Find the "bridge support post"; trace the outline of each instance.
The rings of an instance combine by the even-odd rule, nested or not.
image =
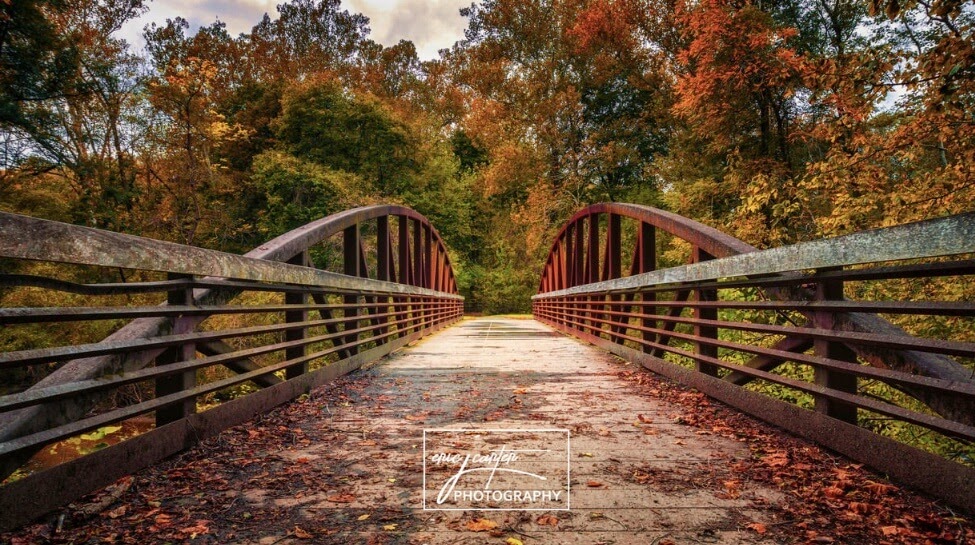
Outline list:
[[[409,218],[405,216],[398,216],[397,226],[398,232],[397,247],[399,270],[398,282],[402,284],[411,285],[412,265],[410,259],[411,254],[410,249]],[[396,314],[395,318],[397,331],[397,337],[403,337],[408,334],[407,319],[407,302],[409,300],[405,297],[394,297],[393,300]]]
[[[343,273],[350,276],[359,276],[360,242],[360,233],[358,225],[354,225],[343,230]],[[346,306],[343,312],[347,319],[344,323],[344,330],[348,332],[358,328],[358,309],[359,295],[348,294],[343,297],[343,302]],[[358,339],[358,333],[347,333],[343,339],[343,344],[356,343]],[[350,355],[358,354],[358,347],[352,346],[347,349]]]
[[[157,398],[190,390],[196,386],[196,370],[191,370],[157,378],[155,382],[155,394]],[[156,428],[183,418],[196,412],[196,400],[194,396],[160,408],[155,411]],[[195,359],[196,347],[195,343],[187,343],[166,350],[156,358],[156,365],[160,366]],[[167,300],[170,305],[193,305],[193,288],[178,288],[169,292]],[[172,333],[176,335],[191,332],[194,326],[195,322],[182,316],[171,319],[172,327]],[[192,279],[192,276],[169,274],[169,280],[186,279]]]
[[[393,280],[394,274],[392,270],[393,264],[393,260],[392,256],[393,252],[391,241],[388,216],[384,216],[377,219],[377,280],[388,281]],[[380,314],[388,314],[389,306],[384,303],[389,303],[389,298],[385,297],[379,297],[377,301],[381,300],[384,304],[384,306],[374,309]],[[383,316],[380,320],[383,325],[378,334],[385,335],[388,331],[389,316]]]
[[[814,380],[817,385],[847,393],[855,394],[857,389],[857,376],[838,372],[816,366],[814,373]],[[815,410],[837,419],[856,425],[858,408],[834,401],[824,396],[815,396]],[[854,363],[857,361],[856,355],[847,345],[829,340],[814,340],[814,353],[820,357]],[[840,300],[844,298],[842,280],[828,280],[817,283],[815,298],[819,301]],[[813,316],[813,326],[819,329],[833,329],[835,325],[835,315],[828,311],[816,311]]]
[[[604,280],[619,279],[622,275],[622,237],[621,216],[617,214],[610,214],[607,227],[607,241]],[[622,335],[626,333],[628,326],[628,319],[624,315],[626,310],[621,303],[623,297],[617,294],[613,294],[609,296],[609,309],[610,337],[613,342],[619,344],[623,343]]]
[[[302,323],[307,321],[307,310],[289,310],[285,312],[285,322],[290,323]],[[308,361],[287,367],[285,371],[286,379],[291,379],[308,372]],[[289,293],[284,295],[285,305],[307,305],[308,297],[306,293]],[[289,360],[303,358],[307,353],[307,345],[286,348],[285,359]],[[300,341],[306,337],[306,328],[285,330],[285,342]],[[303,251],[288,261],[288,263],[307,267],[310,263],[308,251]]]
[[[716,327],[708,325],[694,325],[694,332],[695,336],[708,339],[717,339],[718,331]],[[694,319],[703,320],[717,320],[718,313],[716,308],[708,308],[694,307]],[[717,346],[703,342],[696,342],[696,350],[699,355],[717,359],[718,353]],[[698,302],[717,301],[717,290],[711,289],[697,289],[696,293]],[[696,367],[699,372],[713,376],[718,376],[718,366],[706,362],[696,361]],[[695,246],[693,251],[692,262],[697,263],[714,259],[714,256]]]
[[[588,237],[585,284],[596,282],[600,280],[599,261],[599,214],[593,214],[588,215]],[[589,324],[592,328],[591,333],[598,337],[601,326],[602,315],[597,310],[601,303],[595,302],[596,296],[589,296],[588,312]]]
[[[656,269],[656,231],[654,225],[644,222],[640,222],[640,231],[638,237],[638,253],[637,257],[639,262],[637,273],[646,273]],[[656,306],[647,306],[647,302],[656,302],[656,292],[644,292],[639,296],[643,304],[640,308],[640,312],[643,317],[641,323],[642,327],[648,329],[657,327],[657,320],[650,317],[656,314]],[[651,342],[656,340],[656,334],[649,331],[643,330],[642,337],[645,342]],[[652,347],[647,344],[642,344],[642,351],[648,353],[652,351]]]
[[[425,283],[423,255],[423,231],[421,222],[418,220],[413,220],[413,256],[414,278],[414,285],[421,287],[425,287]],[[424,304],[423,306],[424,298],[420,296],[410,296],[411,307],[411,327],[418,331],[421,329],[423,316]]]

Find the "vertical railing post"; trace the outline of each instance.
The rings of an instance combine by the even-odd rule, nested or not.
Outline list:
[[[575,250],[574,224],[570,224],[566,229],[564,238],[565,242],[565,260],[566,264],[565,287],[568,288],[575,286],[575,272],[574,268],[575,262]]]
[[[343,233],[343,273],[350,276],[359,276],[360,268],[360,233],[358,223],[345,229]],[[346,306],[343,314],[347,319],[343,322],[346,333],[358,328],[359,302],[359,296],[355,294],[348,294],[343,297],[343,302]],[[358,333],[347,333],[343,339],[343,344],[356,343],[358,339]],[[348,350],[349,354],[354,355],[358,353],[358,346],[351,346]]]
[[[190,370],[160,377],[155,380],[155,394],[156,398],[193,389],[196,385],[196,370]],[[176,421],[196,412],[196,397],[190,397],[179,402],[156,409],[155,418],[157,427]],[[156,358],[156,365],[160,366],[195,359],[196,347],[194,343],[185,343],[175,347],[167,349]],[[166,300],[171,305],[189,306],[194,304],[193,291],[191,287],[171,289]],[[172,334],[177,335],[192,332],[194,322],[184,317],[171,318]],[[169,280],[192,279],[192,276],[169,274]]]
[[[646,273],[656,269],[656,249],[655,228],[652,224],[641,222],[639,237],[639,257],[640,263],[638,273]],[[642,319],[640,324],[645,328],[656,328],[658,324],[657,319],[650,317],[656,315],[656,307],[648,306],[647,302],[656,302],[656,292],[643,292],[640,297],[643,304],[641,308]],[[645,342],[655,341],[657,337],[655,333],[643,330],[642,337]],[[642,344],[642,350],[646,353],[652,352],[652,348],[647,344]]]
[[[428,224],[423,224],[424,248],[424,273],[425,283],[424,287],[433,289],[433,266],[435,251],[433,247],[432,227]],[[424,320],[429,321],[429,318],[433,316],[434,308],[433,309],[434,298],[425,297],[420,299],[424,303],[423,310]]]
[[[598,281],[600,277],[599,264],[599,214],[590,214],[588,224],[588,239],[586,269],[586,279],[585,283],[592,283]],[[597,305],[593,296],[590,296],[588,305],[589,311],[589,323],[594,329],[591,334],[598,336],[597,332],[601,327],[602,315],[596,311]]]
[[[389,226],[389,216],[382,216],[377,219],[377,279],[383,281],[389,281],[392,279],[391,268],[391,256],[392,250]],[[384,301],[383,305],[375,309],[377,314],[383,315],[379,320],[382,326],[377,332],[381,335],[385,335],[388,331],[389,317],[384,315],[388,314],[389,308],[388,303],[390,299],[386,296],[377,296],[376,302]],[[388,342],[388,338],[380,342]]]
[[[425,287],[424,280],[423,243],[422,223],[418,220],[413,220],[413,254],[414,278],[416,286]]]
[[[413,269],[410,259],[411,254],[410,249],[409,218],[405,216],[398,216],[398,242],[399,282],[403,284],[412,285],[411,276]],[[408,332],[407,321],[407,298],[402,296],[394,298],[396,309],[396,319],[397,323],[398,337],[404,337]]]
[[[572,266],[574,271],[572,278],[572,287],[585,283],[584,271],[585,265],[585,256],[584,249],[585,243],[583,222],[581,219],[574,223],[574,230],[575,242],[573,255],[569,257],[573,262]],[[572,307],[578,324],[584,323],[584,310],[585,306],[580,302],[584,299],[580,297],[576,300],[576,304]],[[575,325],[576,329],[580,329],[581,325]]]
[[[695,324],[694,329],[694,335],[699,338],[706,339],[717,339],[718,333],[717,327],[708,325]],[[717,320],[718,312],[716,308],[703,308],[699,306],[694,308],[694,317],[699,320]],[[715,345],[704,342],[696,342],[696,351],[699,355],[713,358],[717,358],[718,350]],[[696,289],[697,302],[717,301],[717,290],[711,289]],[[711,363],[696,361],[696,368],[699,372],[713,376],[718,376],[718,367]],[[714,259],[712,255],[698,247],[693,248],[692,262],[697,263]]]
[[[814,380],[817,385],[852,394],[857,392],[857,376],[836,372],[816,366],[814,372]],[[822,396],[814,396],[815,410],[837,419],[854,424],[857,422],[857,407],[837,402]],[[814,352],[818,357],[849,362],[857,362],[856,354],[844,344],[826,339],[816,339],[814,343]],[[843,300],[843,280],[823,280],[816,284],[815,300],[820,301]],[[833,330],[836,325],[835,315],[828,311],[815,311],[813,315],[813,326],[818,329]]]
[[[584,232],[582,220],[575,223],[575,251],[572,258],[574,262],[573,267],[575,272],[573,276],[572,283],[572,287],[585,283],[584,272],[585,263],[584,244],[585,246]]]
[[[414,285],[424,287],[424,269],[422,240],[423,242],[422,225],[421,220],[413,220],[413,255],[414,277]],[[422,319],[423,307],[423,298],[418,296],[410,296],[411,307],[412,327],[419,331]]]
[[[290,323],[302,323],[307,321],[307,310],[303,309],[287,310],[285,314],[285,322]],[[306,293],[298,293],[286,292],[284,297],[286,305],[307,305],[308,297]],[[303,362],[286,368],[285,374],[287,379],[294,378],[308,372],[308,362]],[[288,347],[285,352],[286,361],[305,357],[307,353],[307,345]],[[285,342],[303,340],[306,336],[306,327],[285,330]],[[303,251],[287,262],[302,266],[309,266],[309,252]]]
[[[621,267],[622,263],[622,247],[621,216],[617,214],[610,214],[607,228],[606,269],[603,275],[605,280],[619,279],[622,275]],[[622,296],[615,294],[609,296],[609,307],[610,337],[613,343],[622,344],[622,338],[619,334],[624,334],[627,328],[624,322],[626,318],[615,313],[620,313],[623,309],[620,303]]]
[[[552,270],[554,279],[553,290],[560,290],[565,288],[565,278],[564,276],[565,270],[564,243],[560,239],[555,245],[553,252],[553,266]],[[565,320],[562,312],[555,308],[556,315],[555,319],[558,324],[565,325]]]

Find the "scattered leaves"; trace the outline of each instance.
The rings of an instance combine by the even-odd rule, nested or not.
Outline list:
[[[493,530],[498,527],[497,523],[491,520],[482,518],[478,518],[467,522],[466,527],[468,530],[476,532],[487,531]]]
[[[332,495],[326,497],[326,500],[335,503],[350,503],[355,501],[355,496],[346,492],[341,494]]]
[[[747,528],[754,531],[760,535],[764,535],[767,531],[767,527],[761,523],[756,522],[746,525]]]
[[[548,514],[539,516],[536,520],[537,525],[544,525],[557,526],[559,522],[558,518],[554,516]]]

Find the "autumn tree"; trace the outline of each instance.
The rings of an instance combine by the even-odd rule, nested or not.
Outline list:
[[[144,11],[142,0],[79,0],[72,2],[28,2],[4,5],[0,23],[4,27],[0,44],[4,49],[2,128],[8,141],[26,141],[19,157],[8,157],[5,172],[16,172],[25,168],[34,173],[44,172],[61,176],[73,194],[70,219],[95,226],[123,229],[127,227],[137,195],[130,134],[125,128],[127,114],[137,101],[138,59],[128,51],[128,44],[112,36],[124,23]],[[26,48],[37,48],[27,55]]]
[[[836,110],[835,118],[818,124],[814,130],[821,139],[837,142],[818,161],[811,163],[803,183],[816,213],[817,226],[822,234],[833,234],[970,210],[975,196],[975,131],[970,116],[975,107],[975,35],[975,13],[964,8],[963,3],[949,0],[936,3],[870,1],[873,46],[859,53],[859,64],[866,69],[819,77],[828,81],[822,99]]]
[[[298,82],[314,74],[333,73],[337,72],[343,74],[354,65],[366,40],[368,19],[360,14],[352,14],[340,8],[340,0],[295,0],[277,5],[278,17],[273,19],[266,14],[254,27],[248,37],[251,65],[255,79],[266,81],[278,79]]]

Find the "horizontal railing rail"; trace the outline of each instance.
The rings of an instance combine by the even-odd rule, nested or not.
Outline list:
[[[623,204],[599,204],[577,213],[560,232],[552,247],[533,306],[536,319],[694,387],[714,397],[890,474],[894,477],[969,510],[975,510],[975,308],[975,215],[971,213],[761,251],[704,225],[653,208]],[[689,242],[689,264],[662,266],[657,256]],[[889,440],[912,435],[908,441]]]
[[[28,376],[55,369],[42,380],[0,394],[0,476],[8,480],[0,489],[0,528],[10,528],[176,452],[201,439],[254,416],[458,320],[464,312],[448,254],[438,232],[419,213],[401,206],[372,206],[336,214],[287,233],[243,256],[0,212],[0,258],[6,259],[0,278],[0,344],[17,348],[0,352],[0,371]],[[102,437],[128,425],[144,432],[112,446],[94,445],[91,452],[65,463],[36,472],[46,449],[66,449],[89,436]],[[89,277],[124,276],[126,281],[90,282]],[[105,322],[115,324],[115,332],[98,339]]]

